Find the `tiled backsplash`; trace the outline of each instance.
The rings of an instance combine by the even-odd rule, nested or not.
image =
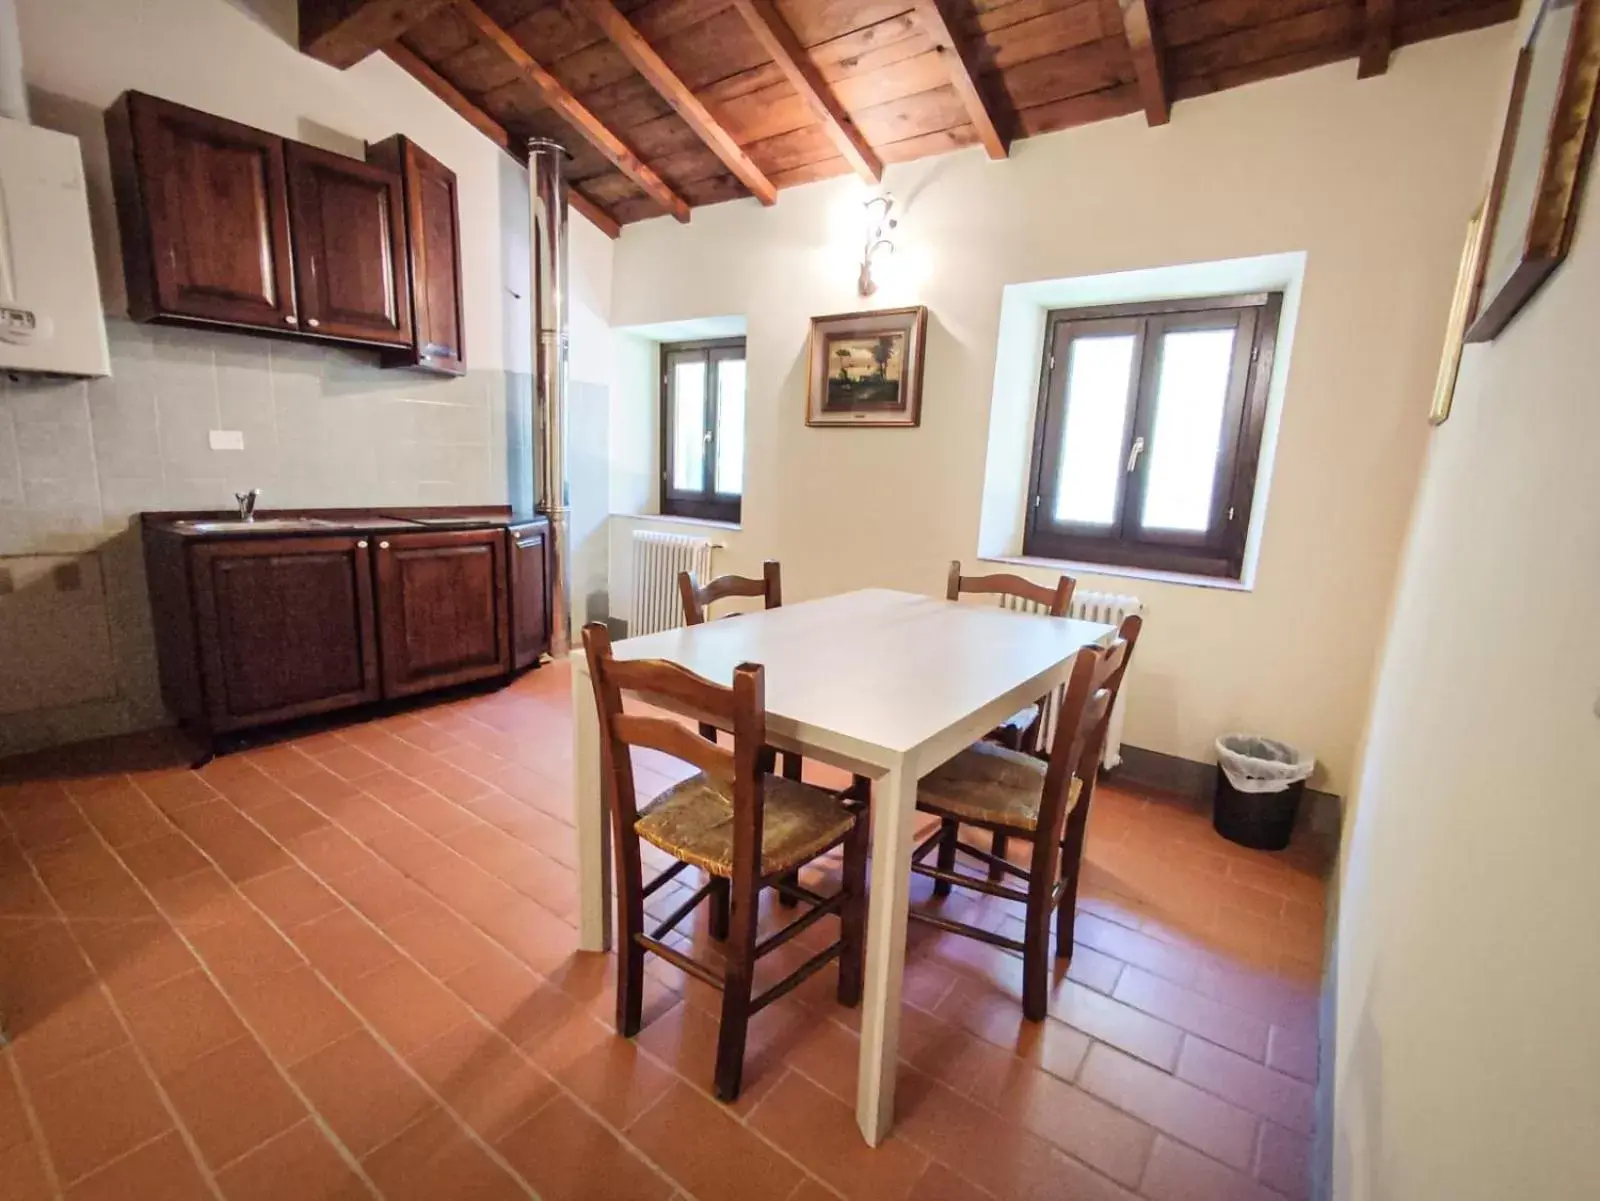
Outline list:
[[[0,698],[0,754],[42,743],[138,728],[161,720],[139,546],[129,520],[143,509],[228,509],[235,492],[261,487],[261,508],[506,503],[509,477],[526,489],[526,418],[508,421],[507,396],[524,405],[531,381],[495,370],[448,379],[377,367],[373,353],[208,331],[144,326],[113,318],[108,324],[114,376],[95,381],[0,380],[0,571],[8,571],[16,588],[0,595],[0,661],[13,676]],[[88,555],[95,559],[72,603],[42,603],[37,590],[58,586],[50,558]],[[52,641],[107,647],[99,681],[87,659],[23,654],[23,648]],[[212,450],[212,430],[240,431],[244,450]]]

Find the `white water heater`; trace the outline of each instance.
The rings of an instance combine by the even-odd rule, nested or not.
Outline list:
[[[0,116],[0,370],[93,377],[109,374],[108,348],[93,247],[81,151],[76,137]]]

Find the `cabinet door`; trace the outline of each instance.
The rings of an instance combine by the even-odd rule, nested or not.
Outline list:
[[[250,538],[192,547],[191,567],[207,714],[213,730],[224,731],[328,711],[378,699],[380,683],[368,543],[360,538]]]
[[[505,536],[502,529],[392,535],[378,543],[377,586],[384,691],[387,696],[400,696],[505,674],[511,669],[506,592]]]
[[[136,317],[175,316],[280,329],[297,327],[282,138],[144,94],[129,93],[121,124],[112,127],[113,154],[122,175],[131,170],[137,180],[118,179],[125,248],[130,259],[130,281],[140,280],[130,299]]]
[[[549,601],[547,591],[546,557],[548,552],[547,525],[541,523],[510,527],[510,558],[512,649],[513,667],[519,670],[536,662],[549,646]]]
[[[385,358],[390,365],[409,365],[449,374],[465,373],[464,318],[460,270],[460,239],[457,182],[454,173],[402,134],[368,147],[368,161],[401,173],[406,211],[406,235],[415,339],[411,352]]]
[[[403,212],[399,174],[386,169],[298,143],[286,143],[290,203],[301,328],[311,333],[392,345],[410,345],[412,325],[404,257]]]

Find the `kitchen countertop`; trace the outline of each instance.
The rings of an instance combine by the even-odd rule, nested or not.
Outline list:
[[[545,519],[540,515],[514,515],[508,507],[454,507],[416,508],[402,507],[393,509],[300,509],[258,510],[253,521],[240,521],[236,510],[146,512],[140,515],[143,526],[186,539],[227,539],[241,537],[311,537],[374,532],[417,532],[503,528]]]

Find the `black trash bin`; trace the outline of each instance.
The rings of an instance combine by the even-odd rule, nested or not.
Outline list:
[[[1213,829],[1232,842],[1254,849],[1281,850],[1289,845],[1308,777],[1315,763],[1285,743],[1253,736],[1227,735],[1217,741],[1219,761],[1214,799]]]

